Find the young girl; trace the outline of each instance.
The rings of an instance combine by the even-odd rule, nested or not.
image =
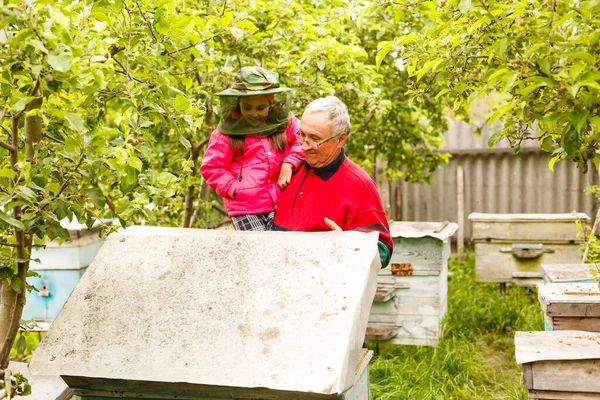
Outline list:
[[[223,198],[225,206],[236,230],[269,230],[273,220],[276,202],[284,189],[290,181],[293,172],[299,168],[304,158],[300,143],[294,135],[299,131],[300,121],[291,115],[291,89],[279,87],[278,74],[260,67],[244,67],[236,75],[236,81],[231,88],[215,94],[221,98],[220,111],[221,119],[217,129],[212,134],[200,168],[201,173],[208,184]]]

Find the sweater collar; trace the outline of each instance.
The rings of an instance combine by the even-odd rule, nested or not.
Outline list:
[[[316,175],[323,180],[326,181],[332,177],[342,165],[345,159],[344,148],[342,148],[340,154],[329,164],[325,166],[318,168],[313,168]],[[311,168],[306,162],[305,160],[305,165],[309,168]]]

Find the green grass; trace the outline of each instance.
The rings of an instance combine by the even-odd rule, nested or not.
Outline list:
[[[370,365],[370,382],[372,398],[376,400],[426,399],[527,399],[527,392],[521,385],[521,369],[514,361],[514,335],[515,331],[543,330],[543,317],[534,288],[508,287],[505,296],[499,292],[499,284],[475,283],[474,258],[472,254],[468,254],[463,263],[450,259],[448,310],[444,322],[444,334],[437,347],[403,346],[381,343],[379,355],[375,356]],[[373,349],[374,345],[370,343],[369,347]]]

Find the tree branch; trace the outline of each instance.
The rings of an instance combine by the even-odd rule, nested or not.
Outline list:
[[[15,147],[10,144],[7,143],[3,141],[0,141],[0,147],[2,147],[6,149],[12,153],[17,151]]]
[[[116,72],[120,73],[131,79],[140,83],[144,84],[147,83],[143,81],[132,76],[123,64],[123,63],[119,61],[116,57],[111,58],[122,68],[122,71],[116,70]]]
[[[135,3],[139,10],[142,17],[148,26],[150,32],[155,41],[159,42],[158,41],[157,37],[156,37],[152,28],[152,26],[148,20],[147,19],[143,11],[142,11],[138,1],[135,1]]]
[[[19,245],[15,243],[1,242],[0,241],[0,245],[5,246],[12,247],[16,248],[20,246]]]
[[[184,48],[177,49],[168,53],[169,56],[173,56],[172,55],[185,50],[195,47],[196,45],[204,43],[222,34],[225,31],[220,31],[222,32],[217,33],[212,36],[201,41],[197,43],[192,44],[188,46],[182,47]]]

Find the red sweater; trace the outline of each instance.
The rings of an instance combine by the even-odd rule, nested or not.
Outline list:
[[[388,224],[380,196],[372,179],[357,165],[345,157],[343,150],[340,155],[329,165],[321,168],[313,169],[305,163],[294,176],[277,203],[273,230],[307,231],[327,231],[331,230],[324,222],[325,216],[339,225],[344,231],[353,230],[365,232],[379,231],[379,241],[389,249],[388,262],[393,246]]]

